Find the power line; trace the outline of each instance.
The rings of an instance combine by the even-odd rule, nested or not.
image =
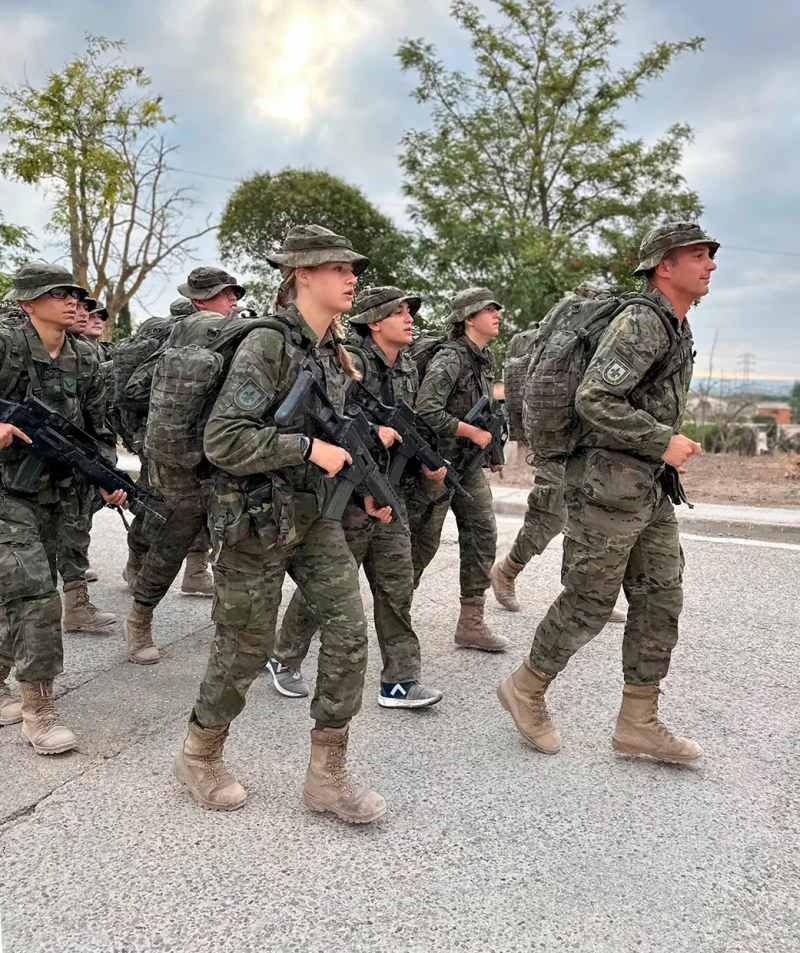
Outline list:
[[[237,184],[241,182],[241,179],[233,178],[216,174],[214,174],[179,168],[173,168],[172,171],[183,173],[189,175],[219,180]]]

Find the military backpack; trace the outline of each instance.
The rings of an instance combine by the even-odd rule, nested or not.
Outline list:
[[[113,405],[116,410],[134,412],[143,415],[147,413],[149,401],[149,390],[132,400],[128,390],[128,383],[136,371],[164,345],[171,332],[174,322],[174,318],[160,318],[154,317],[144,322],[134,335],[118,343],[114,355],[113,380]]]
[[[539,329],[538,327],[516,333],[510,341],[503,373],[504,387],[504,404],[509,426],[509,437],[512,441],[525,442],[522,416],[524,387],[531,356]]]
[[[654,365],[629,397],[633,402],[660,380],[668,369],[678,349],[677,336],[669,315],[652,297],[639,293],[589,299],[570,297],[556,305],[541,322],[529,362],[523,391],[522,420],[525,441],[532,451],[550,454],[568,454],[574,451],[580,438],[583,427],[575,408],[576,393],[604,332],[619,314],[633,304],[649,308],[657,314],[669,338],[670,346],[663,360]]]

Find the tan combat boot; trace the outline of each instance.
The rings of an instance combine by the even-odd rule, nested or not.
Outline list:
[[[84,577],[88,583],[96,582],[99,578],[98,574],[93,568],[89,567],[84,573]]]
[[[247,796],[245,789],[228,770],[223,759],[223,750],[230,726],[205,730],[194,720],[189,723],[188,733],[174,764],[174,772],[179,781],[187,786],[192,797],[207,810],[232,811],[241,808],[245,803]]]
[[[53,689],[53,681],[37,683],[19,683],[23,702],[21,707],[23,723],[21,734],[24,740],[31,744],[37,754],[47,755],[62,753],[77,748],[77,740],[69,729],[59,724],[55,707],[55,695]]]
[[[10,667],[0,665],[0,726],[4,726],[16,724],[22,721],[22,710],[21,701],[13,695],[6,681],[10,672]]]
[[[311,756],[304,787],[304,801],[309,808],[316,811],[333,813],[346,822],[360,824],[372,822],[384,816],[388,807],[382,796],[369,790],[349,774],[347,764],[348,727],[343,728],[313,729],[311,733]]]
[[[513,612],[519,612],[521,608],[515,590],[515,578],[524,569],[524,565],[515,564],[507,555],[503,560],[495,564],[491,571],[491,583],[493,592],[498,602],[506,609]]]
[[[134,602],[125,624],[125,632],[127,643],[129,660],[138,664],[156,664],[159,660],[159,652],[152,639],[151,629],[154,607],[141,605]]]
[[[509,712],[519,732],[538,750],[547,754],[556,754],[560,748],[561,742],[558,730],[549,715],[544,696],[555,676],[550,676],[532,669],[526,659],[522,665],[498,686],[497,695],[504,709]]]
[[[455,644],[460,647],[476,649],[489,652],[501,652],[506,650],[510,644],[507,638],[493,634],[484,620],[485,596],[475,596],[473,597],[461,597],[461,611],[455,635]]]
[[[609,623],[614,624],[623,624],[627,622],[627,613],[623,610],[619,609],[615,607],[613,610],[609,619]]]
[[[214,597],[214,579],[208,568],[209,557],[207,553],[197,552],[190,552],[187,557],[181,585],[181,594],[209,597]]]
[[[127,582],[129,592],[133,594],[138,575],[142,568],[145,557],[129,548],[128,553],[128,559],[122,573],[123,580]]]
[[[89,599],[88,582],[84,579],[64,584],[64,604],[63,625],[64,631],[74,631],[93,632],[102,630],[117,622],[116,616],[110,613],[102,612]]]
[[[693,740],[675,736],[658,718],[658,699],[660,692],[658,685],[625,685],[621,707],[612,738],[612,749],[618,753],[630,755],[646,755],[660,761],[679,763],[692,763],[703,755],[702,747]]]

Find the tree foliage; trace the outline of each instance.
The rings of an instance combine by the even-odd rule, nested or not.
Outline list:
[[[314,223],[346,236],[356,250],[370,258],[370,265],[362,280],[366,285],[397,284],[405,285],[414,280],[410,271],[408,239],[388,218],[369,202],[360,190],[325,172],[287,168],[275,174],[257,173],[238,185],[229,198],[222,214],[218,236],[221,255],[224,261],[248,277],[248,300],[264,304],[277,285],[276,274],[266,262],[267,257],[278,249],[289,229],[294,225]]]
[[[13,274],[21,264],[31,256],[35,250],[31,244],[31,233],[26,227],[14,225],[6,222],[0,212],[0,299],[11,289]]]
[[[171,120],[161,107],[161,97],[147,94],[150,80],[141,67],[127,64],[117,58],[125,43],[88,35],[82,54],[64,65],[60,72],[51,72],[40,88],[28,82],[0,89],[7,102],[0,116],[0,130],[9,140],[0,157],[0,171],[13,179],[44,188],[52,200],[50,229],[68,240],[74,278],[97,298],[106,300],[110,316],[106,331],[111,334],[117,313],[133,298],[149,275],[191,252],[188,243],[211,228],[207,226],[194,234],[186,235],[186,220],[193,203],[190,190],[170,186],[169,147],[158,130]]]
[[[680,54],[701,50],[702,39],[657,43],[626,68],[612,69],[611,59],[624,13],[623,4],[609,0],[565,12],[551,0],[492,0],[496,15],[488,19],[471,0],[453,0],[452,17],[469,36],[474,58],[474,72],[451,70],[439,59],[433,46],[421,39],[406,39],[397,53],[403,70],[417,73],[416,100],[430,109],[431,127],[405,133],[401,158],[412,219],[420,229],[419,262],[435,287],[446,293],[472,283],[488,283],[507,307],[505,337],[541,318],[565,291],[587,276],[615,281],[633,262],[641,235],[658,220],[675,216],[697,216],[702,209],[697,195],[688,189],[677,167],[692,131],[685,124],[672,125],[655,144],[626,137],[619,107],[640,95],[645,84],[662,76]]]

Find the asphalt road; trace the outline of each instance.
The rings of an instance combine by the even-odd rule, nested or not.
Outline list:
[[[228,761],[250,793],[245,809],[227,816],[201,811],[174,780],[171,769],[209,648],[209,602],[171,593],[157,613],[157,639],[164,649],[162,664],[144,669],[126,663],[120,626],[108,636],[67,636],[61,712],[80,738],[80,752],[58,758],[37,757],[20,741],[18,727],[0,728],[0,914],[3,953],[161,951],[212,953],[263,951],[398,951],[556,951],[765,953],[800,950],[799,662],[797,604],[800,546],[689,537],[683,632],[661,705],[666,721],[702,742],[707,756],[697,768],[672,767],[612,756],[609,743],[621,689],[619,627],[611,627],[576,658],[549,695],[565,742],[559,756],[546,757],[525,746],[495,698],[494,687],[520,660],[542,613],[559,589],[559,542],[521,577],[524,612],[515,616],[491,605],[489,621],[514,642],[509,655],[489,656],[452,649],[457,609],[457,551],[452,527],[417,596],[414,615],[424,646],[425,678],[446,693],[440,707],[424,712],[386,711],[376,705],[380,654],[372,652],[363,712],[354,724],[352,750],[360,770],[389,801],[390,815],[373,828],[354,828],[304,809],[301,798],[310,724],[306,702],[279,698],[265,677],[256,682],[227,747]],[[102,579],[91,588],[97,604],[124,617],[129,601],[120,577],[125,542],[114,514],[99,515],[92,560]],[[501,547],[510,543],[519,520],[501,518]]]

